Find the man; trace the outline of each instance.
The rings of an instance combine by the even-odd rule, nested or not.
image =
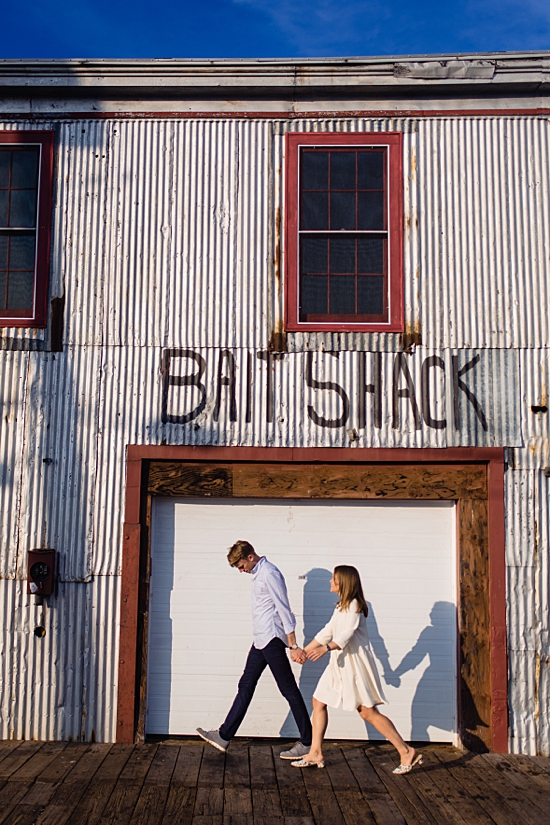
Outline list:
[[[300,733],[300,741],[289,750],[280,754],[282,759],[296,759],[309,752],[312,736],[310,718],[302,696],[295,681],[286,652],[287,645],[293,661],[302,664],[306,661],[306,655],[296,642],[295,632],[296,620],[290,608],[284,577],[275,565],[269,562],[266,557],[260,557],[249,542],[240,540],[231,547],[227,557],[230,565],[253,576],[252,603],[253,643],[249,652],[244,670],[238,685],[238,693],[224,722],[218,730],[206,731],[197,727],[197,732],[202,738],[221,751],[226,751],[230,741],[235,735],[246,714],[261,674],[268,665],[281,693],[288,702]]]

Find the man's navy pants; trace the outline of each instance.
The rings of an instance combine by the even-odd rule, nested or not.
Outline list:
[[[311,723],[305,703],[297,685],[287,655],[286,646],[280,638],[273,638],[264,649],[259,650],[252,646],[248,655],[244,671],[239,682],[237,695],[224,723],[219,730],[220,736],[227,741],[231,740],[235,735],[246,714],[258,682],[265,668],[269,666],[280,692],[288,702],[300,733],[300,740],[306,746],[311,745],[312,735]]]

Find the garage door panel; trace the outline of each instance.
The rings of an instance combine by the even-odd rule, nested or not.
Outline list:
[[[456,726],[456,644],[454,506],[450,503],[395,502],[198,500],[156,499],[153,506],[151,596],[146,730],[150,733],[191,734],[197,726],[219,727],[232,701],[251,641],[250,597],[251,577],[230,569],[226,559],[227,548],[238,538],[245,538],[283,570],[296,617],[298,642],[309,641],[331,615],[336,597],[327,590],[333,565],[345,562],[359,567],[370,608],[369,630],[389,704],[388,713],[406,738],[414,731],[426,731],[425,736],[452,742]],[[271,675],[266,670],[239,734],[253,736],[297,735],[286,701],[279,695]],[[380,738],[356,714],[331,710],[328,735],[335,738]],[[292,666],[308,705],[322,669],[308,662],[303,668]],[[399,687],[392,687],[392,672],[405,659]],[[435,702],[439,717],[429,722]],[[388,684],[384,684],[384,666],[388,670]],[[406,659],[412,649],[416,655]]]

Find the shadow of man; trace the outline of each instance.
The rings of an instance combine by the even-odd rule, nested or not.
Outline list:
[[[410,670],[414,670],[427,656],[429,663],[417,686],[411,708],[411,741],[429,741],[428,725],[449,731],[455,715],[454,697],[450,696],[445,686],[449,676],[446,660],[448,652],[444,647],[448,639],[454,637],[456,625],[456,607],[451,602],[439,601],[434,604],[430,613],[430,625],[424,628],[413,647],[404,657],[393,673],[400,678]]]
[[[338,598],[336,594],[330,592],[330,582],[333,572],[322,568],[314,568],[306,574],[303,595],[303,620],[304,644],[308,643],[327,624],[331,617]],[[316,662],[308,662],[300,669],[299,686],[310,716],[312,712],[312,697],[321,675],[328,664],[329,657],[324,657]],[[297,735],[297,731],[293,717],[289,712],[280,730],[280,736],[291,737]]]

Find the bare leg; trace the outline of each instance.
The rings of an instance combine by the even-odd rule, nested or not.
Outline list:
[[[323,760],[322,744],[328,724],[328,713],[326,704],[322,703],[313,697],[312,739],[310,752],[302,758],[307,761],[318,762]]]
[[[358,711],[362,719],[373,725],[398,751],[401,759],[401,764],[406,765],[412,764],[415,754],[415,749],[405,743],[390,719],[380,713],[375,707],[369,708],[363,706],[359,706]]]

